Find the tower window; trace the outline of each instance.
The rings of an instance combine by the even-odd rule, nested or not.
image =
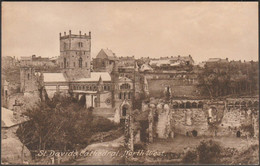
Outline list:
[[[119,99],[122,99],[122,93],[120,91],[119,95]]]
[[[124,92],[124,99],[127,99],[127,94],[128,93]]]
[[[78,45],[79,47],[83,47],[83,43],[81,42],[79,42]]]
[[[64,58],[64,68],[66,68],[66,64],[67,64],[66,58]]]
[[[30,78],[30,74],[28,72],[27,78],[28,76],[28,81]]]
[[[68,49],[67,48],[67,43],[64,43],[64,50]]]
[[[79,61],[79,67],[82,68],[82,58],[80,56]]]

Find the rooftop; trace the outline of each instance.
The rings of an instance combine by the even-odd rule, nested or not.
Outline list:
[[[111,81],[111,77],[109,73],[107,72],[91,72],[91,74],[90,78],[83,78],[73,81],[76,82],[98,82],[100,77],[102,78],[102,81]]]
[[[44,82],[66,82],[66,80],[63,74],[64,73],[43,73],[44,78]]]

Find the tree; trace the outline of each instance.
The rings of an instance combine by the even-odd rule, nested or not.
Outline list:
[[[199,163],[204,164],[216,164],[221,151],[221,148],[219,144],[211,140],[207,141],[202,141],[198,147],[197,148],[198,153],[199,157]]]

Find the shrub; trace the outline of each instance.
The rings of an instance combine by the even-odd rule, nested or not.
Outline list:
[[[192,164],[197,163],[197,151],[195,150],[191,151],[188,151],[185,155],[182,160],[182,162],[188,164]]]
[[[221,149],[220,145],[218,143],[211,140],[207,141],[203,140],[197,148],[198,153],[199,157],[199,163],[204,164],[216,164],[217,160],[218,159],[220,155]]]

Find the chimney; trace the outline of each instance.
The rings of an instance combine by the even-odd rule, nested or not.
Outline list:
[[[228,58],[225,59],[228,61]]]
[[[81,31],[79,31],[80,37],[81,35]]]
[[[89,31],[89,35],[91,38],[91,31]]]
[[[59,33],[59,34],[61,38],[61,33]]]
[[[86,36],[86,33],[83,34]]]
[[[69,35],[71,35],[71,30],[69,30]]]
[[[189,56],[190,57],[191,57],[190,53]]]
[[[64,32],[64,35],[66,35],[66,32]]]

